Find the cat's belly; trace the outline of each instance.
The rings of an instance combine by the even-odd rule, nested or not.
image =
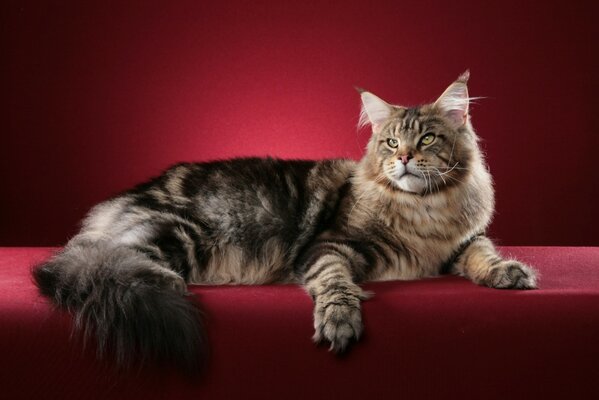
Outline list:
[[[415,280],[428,277],[438,276],[440,273],[440,265],[432,265],[432,263],[430,268],[425,267],[413,268],[389,268],[382,272],[374,275],[368,280],[372,281],[378,281],[401,280]]]
[[[215,285],[237,284],[246,285],[254,285],[276,283],[298,283],[287,264],[286,247],[275,239],[270,239],[264,245],[258,255],[249,255],[240,247],[233,245],[226,245],[213,248],[206,263],[192,270],[188,278],[188,283],[192,284]]]

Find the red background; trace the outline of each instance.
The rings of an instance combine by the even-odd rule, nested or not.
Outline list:
[[[467,68],[471,69],[470,95],[487,97],[472,108],[473,123],[481,137],[497,187],[497,214],[490,232],[503,245],[598,245],[598,145],[596,125],[598,82],[596,9],[588,2],[385,1],[303,2],[203,1],[80,1],[46,2],[11,1],[2,3],[1,144],[0,245],[61,245],[77,230],[77,223],[93,204],[157,173],[174,162],[223,158],[246,155],[270,155],[287,158],[360,157],[369,133],[355,132],[360,100],[352,86],[361,86],[394,103],[407,105],[434,100],[452,80]]]

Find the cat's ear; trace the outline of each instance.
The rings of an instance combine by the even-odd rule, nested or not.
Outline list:
[[[467,70],[454,82],[450,85],[436,101],[433,105],[437,108],[451,121],[455,128],[458,128],[462,126],[467,122],[470,98],[469,98],[468,93],[467,82],[469,78],[469,71]]]
[[[360,116],[359,125],[361,127],[370,124],[372,127],[373,132],[378,132],[384,122],[388,120],[393,110],[393,106],[373,94],[369,92],[358,89],[360,92],[362,103],[362,108]]]

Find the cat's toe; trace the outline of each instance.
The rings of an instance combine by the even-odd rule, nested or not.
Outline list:
[[[536,272],[530,267],[518,261],[512,260],[504,260],[496,266],[491,269],[485,280],[484,284],[490,287],[501,289],[517,289],[521,290],[532,289],[536,289],[537,285]]]
[[[362,333],[363,328],[360,309],[357,305],[337,304],[330,303],[323,306],[321,310],[315,312],[315,333],[312,339],[317,343],[325,341],[330,343],[329,350],[339,353],[344,352],[352,342],[358,340]]]

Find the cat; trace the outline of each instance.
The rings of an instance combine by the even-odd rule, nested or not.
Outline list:
[[[363,158],[358,162],[342,159],[316,161],[246,158],[200,163],[180,163],[169,168],[162,175],[94,207],[83,222],[81,231],[60,251],[32,271],[39,290],[56,305],[74,313],[74,326],[83,332],[84,337],[95,336],[100,356],[110,351],[120,366],[139,359],[173,363],[192,370],[199,365],[205,340],[199,311],[185,284],[262,284],[289,283],[302,284],[314,301],[314,342],[326,342],[334,352],[342,352],[362,334],[361,301],[369,296],[359,285],[366,281],[418,279],[448,273],[461,275],[480,285],[505,289],[534,289],[538,285],[534,269],[518,261],[502,259],[485,233],[494,211],[494,195],[491,178],[470,121],[467,71],[451,84],[434,103],[415,107],[393,106],[368,91],[361,91],[362,108],[360,126],[371,126],[372,133]]]

